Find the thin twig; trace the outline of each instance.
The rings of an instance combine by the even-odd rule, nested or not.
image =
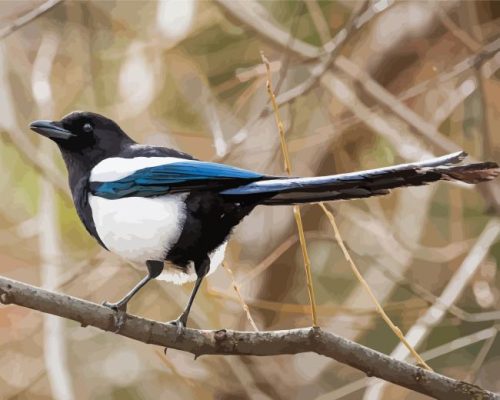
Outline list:
[[[291,303],[284,303],[280,301],[275,301],[259,299],[247,299],[246,303],[256,308],[278,312],[300,314],[310,314],[310,307],[307,305]],[[415,315],[421,315],[422,311],[427,308],[427,304],[421,300],[415,299],[410,299],[397,302],[389,303],[384,306],[385,311],[390,310],[394,312],[400,312],[402,318],[412,317]],[[326,304],[317,306],[319,314],[324,317],[345,313],[350,315],[354,314],[359,316],[376,314],[378,312],[372,308],[368,308],[352,307],[340,305],[330,305]],[[231,293],[214,288],[208,288],[207,291],[209,295],[239,303],[239,299]]]
[[[362,284],[374,303],[378,312],[389,327],[414,357],[420,365],[431,371],[433,371],[405,338],[400,329],[396,326],[385,312],[383,308],[379,302],[368,284],[359,271],[359,270],[352,259],[344,243],[339,230],[332,213],[327,209],[323,203],[319,203],[319,205],[328,218],[333,228],[334,232],[335,238],[358,281]]]
[[[305,0],[304,3],[307,7],[309,14],[311,18],[322,43],[328,42],[331,36],[329,26],[325,18],[319,5],[316,0]]]
[[[498,334],[499,324],[495,328],[495,334],[488,338],[483,344],[474,361],[471,366],[467,375],[467,380],[471,382],[475,382],[480,369],[483,364],[495,341]]]
[[[312,352],[329,357],[358,369],[366,373],[438,399],[468,400],[481,395],[483,399],[500,400],[500,396],[476,386],[447,377],[389,357],[376,351],[317,328],[307,328],[277,331],[256,332],[233,331],[225,329],[214,331],[183,328],[181,335],[175,326],[137,317],[126,313],[117,330],[116,313],[107,307],[65,295],[52,292],[16,281],[0,277],[0,301],[4,304],[14,304],[76,321],[83,326],[88,325],[123,336],[146,343],[157,345],[189,352],[197,356],[213,354],[266,356]]]
[[[295,39],[297,30],[299,25],[300,17],[305,6],[305,1],[298,1],[296,5],[295,17],[292,24],[290,28],[290,34],[289,41],[282,57],[282,60],[280,64],[282,66],[279,70],[279,77],[276,85],[274,89],[275,94],[278,95],[285,80],[289,71],[292,56],[292,52],[288,51],[288,47],[292,44]]]
[[[303,227],[301,215],[299,206],[295,205],[293,207],[294,216],[297,225],[302,252],[306,277],[306,281],[311,307],[312,321],[314,327],[318,326],[317,319],[316,303],[311,270],[311,264],[307,249],[306,241]],[[274,112],[275,119],[278,129],[280,138],[281,148],[284,160],[284,168],[287,174],[290,175],[292,169],[285,137],[284,126],[280,116],[279,109],[274,92],[273,93],[270,67],[269,62],[262,51],[261,55],[263,62],[266,66],[268,76],[266,85]]]
[[[448,31],[453,35],[466,47],[471,51],[475,53],[479,51],[483,45],[479,42],[462,28],[456,24],[446,11],[442,9],[439,3],[436,3],[438,14],[441,22]]]
[[[230,276],[235,293],[236,292],[239,301],[242,306],[242,307],[245,312],[247,318],[254,330],[258,332],[259,330],[254,320],[251,315],[249,308],[242,296],[239,287],[240,286],[236,283],[235,278],[233,272],[226,262],[222,263],[223,268],[227,271]]]
[[[274,264],[275,261],[280,257],[289,249],[299,240],[296,235],[292,235],[286,239],[280,244],[260,262],[247,273],[239,280],[239,285],[242,286],[248,283],[259,275],[261,274]],[[306,231],[305,234],[308,238],[313,239],[327,239],[328,235],[320,232],[316,232]]]

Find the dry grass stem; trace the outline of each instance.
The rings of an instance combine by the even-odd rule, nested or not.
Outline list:
[[[305,314],[310,314],[310,307],[307,305],[291,303],[286,303],[279,301],[275,301],[252,298],[246,300],[246,303],[251,305],[254,308],[284,313]],[[404,317],[420,315],[422,310],[426,308],[426,303],[421,300],[416,299],[412,300],[411,299],[398,302],[390,303],[385,305],[385,310],[391,310],[394,312],[404,313]],[[373,315],[376,310],[366,308],[352,307],[341,305],[318,305],[317,308],[321,315],[327,317],[342,314]],[[214,288],[208,288],[207,293],[213,296],[236,302],[239,302],[238,297],[232,295],[232,292],[224,291]]]
[[[304,263],[307,287],[310,300],[313,326],[318,326],[316,305],[314,289],[312,281],[311,264],[307,249],[301,216],[299,206],[294,206],[293,209],[294,215],[298,230],[300,242]],[[261,56],[263,62],[266,66],[267,72],[267,78],[266,87],[271,101],[274,114],[280,137],[281,148],[284,160],[284,168],[287,174],[291,175],[291,164],[285,138],[284,125],[281,119],[278,106],[275,95],[273,91],[271,75],[270,64],[262,51]]]
[[[378,312],[390,328],[415,358],[419,365],[420,365],[431,371],[433,370],[430,367],[416,351],[406,339],[399,328],[394,324],[386,313],[374,294],[370,287],[361,274],[351,257],[343,242],[341,235],[333,215],[326,207],[323,203],[318,203],[328,218],[333,228],[334,232],[335,238],[339,245],[355,276],[364,287],[374,303]]]
[[[227,271],[230,276],[234,290],[236,293],[239,301],[242,306],[243,310],[244,310],[248,320],[254,330],[258,332],[259,330],[254,320],[251,315],[249,308],[242,296],[238,285],[235,279],[233,272],[226,262],[222,263],[223,268]]]

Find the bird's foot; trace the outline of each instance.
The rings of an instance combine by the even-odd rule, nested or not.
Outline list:
[[[114,303],[109,303],[111,302],[104,301],[101,305],[107,307],[116,312],[120,311],[125,312],[127,311],[127,303],[118,302]]]
[[[114,311],[115,313],[113,317],[114,321],[115,333],[118,333],[124,325],[126,318],[127,302],[123,303],[119,302],[115,303],[110,303],[106,301],[105,300],[102,304],[102,305]]]
[[[177,333],[180,334],[181,334],[183,329],[186,327],[187,323],[187,317],[185,317],[182,313],[182,315],[177,318],[177,319],[167,322],[169,324],[177,327]]]

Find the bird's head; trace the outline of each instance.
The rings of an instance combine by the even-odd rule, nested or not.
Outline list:
[[[59,121],[38,120],[31,123],[30,128],[34,131],[53,140],[59,147],[64,154],[79,154],[92,159],[107,157],[111,156],[117,153],[126,145],[134,143],[122,130],[115,122],[101,115],[90,112],[74,111]]]

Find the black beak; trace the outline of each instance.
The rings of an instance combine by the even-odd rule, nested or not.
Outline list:
[[[61,126],[60,122],[43,120],[39,120],[31,123],[29,128],[38,133],[52,139],[68,140],[75,135]]]

